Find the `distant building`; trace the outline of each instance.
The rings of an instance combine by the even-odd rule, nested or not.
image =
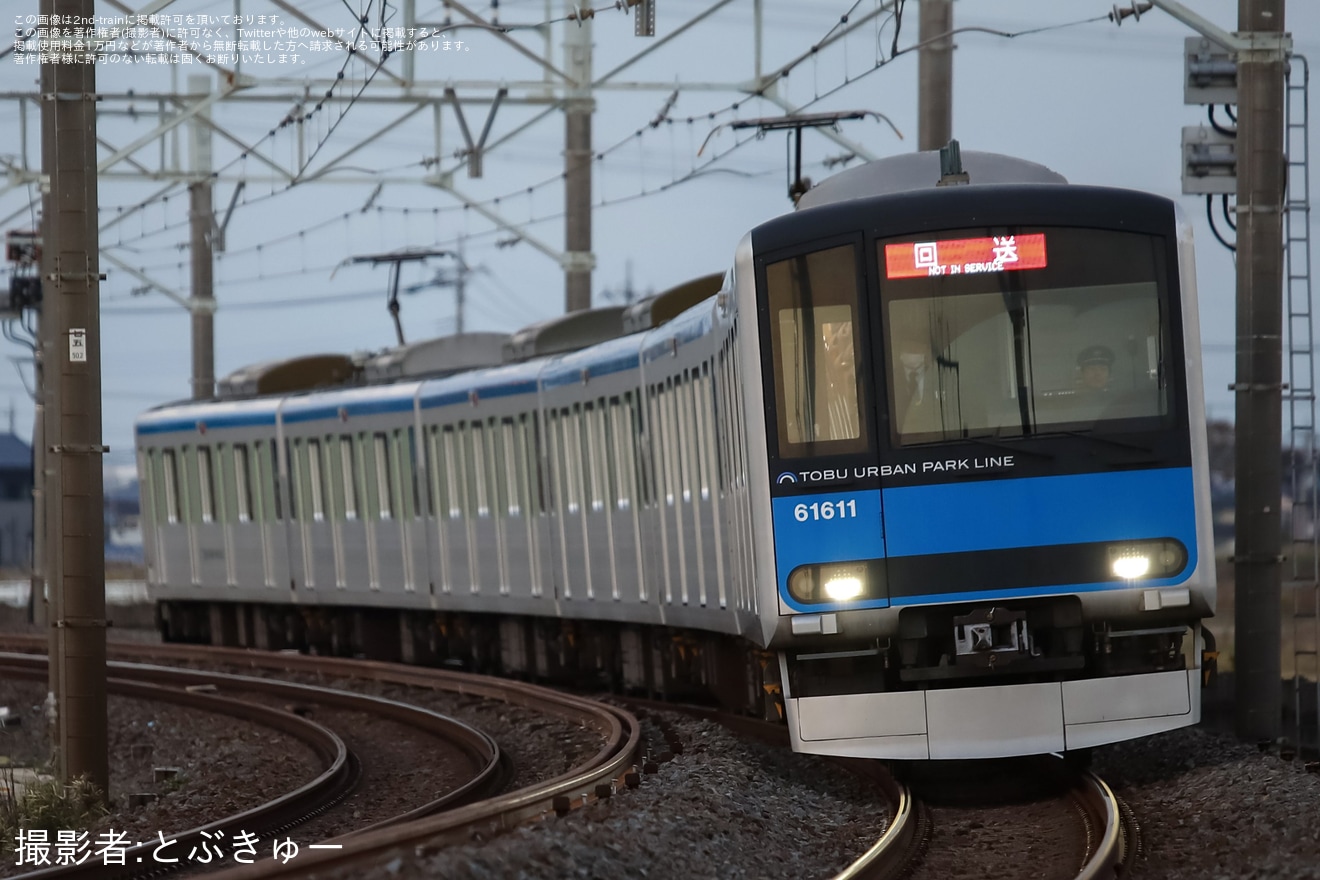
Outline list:
[[[0,567],[23,568],[30,566],[32,535],[33,505],[32,495],[33,481],[32,450],[29,444],[12,433],[0,433]]]

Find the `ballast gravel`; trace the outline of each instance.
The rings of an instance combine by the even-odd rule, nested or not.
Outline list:
[[[665,734],[683,744],[680,752],[643,777],[641,785],[562,816],[549,815],[501,837],[435,852],[402,851],[338,875],[373,880],[443,877],[459,880],[552,880],[614,880],[621,877],[795,880],[832,877],[879,838],[887,823],[887,807],[875,787],[823,759],[741,738],[714,723],[667,711],[649,712],[642,719],[653,759],[665,746]],[[1127,877],[1150,878],[1320,880],[1320,772],[1301,756],[1286,761],[1275,749],[1262,751],[1204,726],[1096,749],[1093,769],[1129,804],[1141,827],[1141,850]],[[313,771],[301,746],[284,738],[182,712],[169,718],[167,735],[151,734],[150,758],[145,755],[142,712],[111,711],[111,767],[132,769],[134,781],[118,795],[146,786],[148,766],[179,766],[183,781],[163,787],[154,805],[130,810],[122,795],[101,827],[132,827],[142,837],[189,828],[303,783]],[[0,682],[0,703],[25,716],[21,726],[0,729],[0,755],[19,761],[44,759],[37,688],[25,682]],[[512,713],[502,718],[498,737],[515,741],[525,770],[542,750],[530,744],[547,733],[535,720],[521,721]],[[943,868],[952,879],[994,877],[975,842]],[[8,851],[0,859],[0,877],[23,873]],[[547,750],[561,761],[569,750],[552,738]],[[1002,849],[1005,840],[985,834],[986,848]],[[1033,855],[1023,852],[1021,876],[1029,876]],[[940,845],[937,828],[930,846]]]

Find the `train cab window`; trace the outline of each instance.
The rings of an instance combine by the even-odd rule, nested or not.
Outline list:
[[[1167,273],[1161,240],[1142,234],[1082,229],[1049,229],[1015,236],[988,230],[942,233],[938,241],[879,242],[891,426],[898,445],[967,437],[1001,437],[1076,430],[1132,429],[1170,414]],[[1012,259],[999,264],[974,257],[965,264],[963,251],[1006,249]],[[915,270],[922,258],[936,269]],[[945,273],[958,264],[975,270]]]
[[[765,274],[770,316],[770,335],[779,456],[786,457],[859,452],[867,448],[866,425],[862,417],[857,345],[859,273],[855,246],[843,245],[767,264]]]

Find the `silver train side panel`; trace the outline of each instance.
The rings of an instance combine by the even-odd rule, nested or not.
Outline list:
[[[739,312],[747,317],[738,336],[738,350],[745,425],[750,532],[749,560],[758,613],[759,631],[747,636],[763,646],[770,646],[779,623],[779,599],[775,579],[774,535],[771,517],[770,480],[767,447],[766,401],[760,376],[761,368],[760,340],[755,318],[758,314],[751,235],[747,235],[741,240],[735,255],[736,296]]]

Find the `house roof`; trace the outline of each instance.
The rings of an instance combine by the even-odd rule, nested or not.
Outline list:
[[[0,433],[0,470],[25,470],[30,471],[32,466],[32,450],[29,444],[12,433]]]

